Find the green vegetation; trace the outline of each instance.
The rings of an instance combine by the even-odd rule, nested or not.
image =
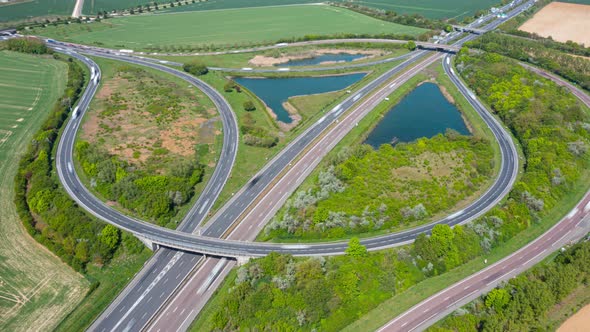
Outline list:
[[[434,332],[453,331],[498,331],[553,330],[557,328],[561,319],[553,320],[547,315],[565,300],[580,287],[587,287],[586,283],[590,274],[590,270],[587,263],[590,258],[590,242],[584,241],[557,255],[554,260],[540,264],[534,268],[500,286],[464,308],[457,310],[455,314],[450,316],[429,330]]]
[[[340,238],[347,235],[382,230],[388,230],[429,221],[440,212],[452,209],[459,202],[469,197],[487,183],[493,172],[493,153],[488,141],[480,138],[463,136],[451,131],[444,135],[439,135],[429,139],[423,138],[414,143],[399,144],[394,148],[386,143],[376,151],[367,145],[358,145],[342,151],[325,166],[310,189],[297,191],[266,229],[265,239],[301,238],[305,239],[326,238]]]
[[[96,318],[119,294],[141,268],[151,255],[151,251],[147,250],[141,243],[128,233],[123,233],[122,237],[125,244],[125,250],[118,250],[115,256],[106,267],[94,264],[88,266],[85,276],[92,283],[90,288],[82,302],[73,309],[60,323],[55,330],[62,332],[86,330]]]
[[[42,21],[41,17],[54,16],[66,16],[71,15],[76,0],[62,0],[58,1],[52,0],[36,0],[34,1],[20,1],[16,3],[0,4],[0,22],[5,22],[10,21],[21,20],[33,17],[38,21]]]
[[[506,3],[509,1],[489,0],[471,1],[451,0],[442,2],[434,0],[398,0],[386,2],[379,0],[362,0],[364,1],[354,2],[350,6],[362,8],[364,6],[384,11],[383,16],[398,20],[397,23],[410,25],[421,24],[429,19],[459,19],[466,18],[470,16],[479,16],[485,10],[502,2]],[[357,6],[358,2],[362,6]]]
[[[207,66],[206,66],[202,63],[194,61],[192,62],[186,63],[182,66],[184,71],[196,76],[207,74],[208,70]]]
[[[482,254],[491,254],[496,260],[528,242],[562,216],[588,187],[588,154],[585,150],[590,134],[584,126],[590,118],[574,97],[551,82],[528,72],[506,58],[492,54],[473,56],[461,52],[458,67],[465,78],[509,127],[523,146],[526,159],[525,171],[506,201],[472,224],[452,229],[445,225],[437,225],[430,236],[421,235],[412,246],[373,253],[338,257],[297,259],[282,255],[273,255],[252,261],[230,276],[216,298],[207,305],[206,315],[200,315],[192,328],[196,331],[226,329],[313,330],[332,331],[339,330],[381,303],[389,303],[389,312],[402,310],[389,300],[394,296],[407,308],[444,286],[483,267],[483,259],[472,260]],[[509,243],[509,250],[502,250],[505,243]],[[391,317],[380,315],[381,322]],[[367,324],[356,328],[367,329]],[[528,228],[533,232],[521,232]],[[503,303],[498,295],[498,303]]]
[[[527,62],[555,73],[571,81],[576,83],[586,90],[590,91],[590,61],[582,57],[576,57],[563,52],[568,52],[577,55],[590,56],[590,48],[586,48],[573,42],[563,43],[559,43],[549,40],[534,40],[516,37],[495,33],[488,33],[473,41],[466,44],[467,46],[482,49],[491,52],[495,52],[518,60]]]
[[[37,39],[27,38],[14,38],[6,41],[1,44],[1,47],[12,51],[24,53],[35,54],[41,55],[42,54],[53,53],[45,44],[45,43]]]
[[[40,130],[35,135],[30,145],[21,160],[15,182],[15,202],[19,216],[30,235],[53,252],[78,271],[83,271],[87,263],[91,261],[102,263],[108,262],[117,248],[108,245],[101,240],[100,233],[105,225],[92,219],[82,212],[62,190],[57,190],[59,182],[53,171],[52,152],[57,140],[59,131],[70,109],[78,99],[84,83],[84,72],[80,66],[74,62],[69,62],[68,81],[64,94],[56,104]]]
[[[179,213],[179,209],[195,196],[195,186],[202,181],[206,162],[214,163],[217,152],[215,144],[218,134],[218,121],[210,118],[217,114],[212,103],[203,93],[192,87],[186,88],[186,82],[163,73],[134,66],[108,62],[103,77],[103,84],[83,124],[83,129],[75,147],[75,155],[89,185],[105,199],[113,202],[144,219],[174,228],[176,224],[175,218]]]
[[[6,331],[23,330],[52,330],[71,309],[77,305],[87,290],[89,283],[49,251],[44,249],[29,236],[22,225],[15,207],[14,179],[18,169],[18,161],[24,154],[35,133],[39,129],[54,104],[64,90],[66,84],[68,67],[66,63],[43,57],[5,51],[0,51],[0,119],[0,218],[0,294],[0,330]]]
[[[56,39],[116,48],[145,49],[149,46],[188,46],[208,44],[235,46],[239,46],[243,43],[258,42],[271,42],[283,38],[301,37],[312,34],[378,34],[383,33],[415,36],[425,31],[423,29],[387,23],[343,9],[316,5],[318,6],[301,6],[254,8],[208,12],[190,12],[171,15],[145,15],[109,19],[98,23],[63,25],[31,29],[28,33],[52,37]],[[194,33],[196,27],[199,31],[198,35]],[[254,19],[257,24],[251,24]]]
[[[77,62],[67,58],[68,80],[64,94],[55,104],[48,117],[28,145],[19,164],[15,180],[15,198],[16,210],[28,233],[76,270],[82,273],[91,284],[81,305],[72,311],[58,326],[67,330],[81,330],[91,323],[94,318],[117,294],[147,258],[149,254],[141,242],[131,235],[98,221],[87,215],[76,205],[60,187],[53,163],[55,148],[61,128],[72,106],[76,103],[84,83],[85,72]],[[47,276],[54,283],[53,279],[62,277],[73,284],[67,286],[67,295],[59,295],[59,305],[54,305],[53,310],[66,312],[72,309],[83,294],[84,283],[57,270],[37,271],[30,274]],[[37,322],[36,329],[43,324],[58,324],[44,316],[39,316],[38,319],[44,319],[42,323]],[[51,304],[51,298],[42,298],[46,303]],[[29,71],[37,76],[39,71]],[[52,317],[56,314],[52,312],[46,315]],[[54,319],[60,319],[64,315],[58,315]],[[28,70],[19,70],[21,74]],[[58,60],[63,58],[57,55]],[[23,275],[18,276],[24,280]]]
[[[165,56],[159,55],[150,57],[171,61],[181,62],[196,61],[201,62],[210,67],[240,68],[254,66],[250,61],[257,56],[277,58],[297,56],[312,57],[326,50],[342,50],[343,53],[348,50],[363,51],[374,54],[374,56],[363,59],[355,60],[355,63],[360,63],[398,56],[408,53],[403,44],[393,43],[336,43],[327,45],[315,45],[293,46],[262,51],[243,53],[232,53],[217,55],[175,55]],[[189,49],[171,47],[163,50],[154,48],[152,51],[179,52],[186,52],[194,50],[201,51],[210,51],[207,44],[203,48]]]

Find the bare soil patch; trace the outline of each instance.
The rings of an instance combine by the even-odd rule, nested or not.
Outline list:
[[[565,42],[569,40],[589,46],[590,46],[590,5],[574,4],[569,3],[553,2],[546,6],[537,13],[529,20],[522,25],[519,29],[526,32],[535,33],[546,38],[550,36],[556,41]]]
[[[338,54],[342,53],[353,54],[362,54],[367,56],[353,60],[355,61],[364,60],[368,58],[385,55],[387,52],[380,50],[368,50],[346,49],[321,49],[317,50],[304,51],[296,53],[282,53],[278,56],[257,55],[249,61],[249,64],[262,67],[267,66],[274,66],[274,65],[286,63],[292,60],[299,60],[313,58],[325,54]],[[332,62],[324,62],[320,64],[334,63]]]
[[[575,314],[564,322],[558,329],[557,332],[584,332],[589,330],[590,324],[590,305],[586,305]]]
[[[187,88],[154,74],[141,70],[122,67],[111,78],[107,79],[97,94],[95,102],[83,125],[81,136],[82,139],[101,146],[111,154],[129,163],[138,166],[150,164],[152,169],[161,170],[165,168],[165,164],[174,160],[194,156],[196,144],[214,144],[216,135],[220,134],[215,125],[218,119],[212,116],[217,113],[207,105],[203,105],[204,95],[195,89]]]

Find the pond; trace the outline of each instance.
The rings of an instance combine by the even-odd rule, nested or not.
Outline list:
[[[369,135],[364,143],[368,144],[376,148],[383,144],[395,144],[399,142],[410,142],[422,137],[432,137],[440,133],[444,133],[448,128],[453,129],[464,135],[469,135],[470,133],[458,109],[446,99],[437,85],[433,83],[424,83],[416,88],[388,111]]]
[[[277,116],[277,120],[288,124],[293,121],[288,112],[283,106],[283,103],[287,101],[289,97],[303,95],[317,94],[341,90],[361,80],[367,74],[363,73],[356,73],[356,74],[316,77],[269,78],[268,79],[237,77],[234,80],[258,96]]]
[[[318,65],[325,62],[348,62],[368,56],[364,54],[352,54],[342,52],[344,53],[330,54],[323,54],[315,57],[303,59],[293,60],[283,63],[276,65],[279,67],[304,66],[311,66]]]

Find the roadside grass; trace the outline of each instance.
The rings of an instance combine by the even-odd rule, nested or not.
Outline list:
[[[575,314],[581,309],[590,303],[590,288],[586,285],[581,285],[558,304],[553,307],[547,314],[542,325],[546,327],[549,330],[556,330],[568,319]]]
[[[58,258],[38,243],[25,231],[17,214],[14,204],[14,180],[18,167],[18,163],[33,135],[42,124],[53,105],[64,90],[67,74],[67,67],[64,63],[48,58],[2,51],[0,55],[0,141],[0,229],[0,308],[0,330],[9,331],[52,330],[71,309],[78,304],[90,285],[81,275],[75,272]]]
[[[399,87],[388,97],[390,101],[385,101],[380,104],[364,118],[336,145],[296,190],[307,190],[313,186],[321,170],[325,168],[331,158],[336,156],[346,147],[362,144],[384,115],[388,111],[397,104],[408,94],[416,88],[420,83],[434,79],[436,83],[441,85],[452,97],[455,104],[476,136],[483,137],[489,141],[494,151],[494,166],[492,175],[487,183],[471,195],[455,205],[451,210],[443,211],[432,216],[425,222],[408,222],[391,229],[386,229],[358,234],[356,236],[360,238],[366,238],[395,232],[419,226],[438,219],[466,206],[471,202],[481,196],[494,181],[500,169],[501,159],[499,147],[492,133],[483,120],[445,74],[441,64],[437,62],[429,67],[423,72],[415,76]],[[324,93],[319,95],[295,97],[288,99],[296,107],[300,105],[316,107],[315,103],[321,103],[323,98],[327,98]],[[269,240],[273,242],[297,243],[310,242],[325,242],[327,239],[304,238],[281,238]],[[330,241],[349,239],[350,235],[338,238],[330,238]],[[256,240],[261,242],[265,239],[264,234],[260,233]]]
[[[500,260],[518,250],[538,237],[553,226],[556,222],[565,216],[582,198],[590,187],[590,171],[586,170],[571,192],[562,199],[559,205],[554,208],[542,219],[503,244],[492,249],[489,254],[481,256],[469,262],[439,276],[429,278],[387,300],[342,331],[376,330],[390,320],[432,295]],[[484,264],[484,259],[488,259],[488,264]]]
[[[27,33],[49,37],[54,39],[115,48],[142,50],[158,47],[209,45],[223,45],[238,46],[245,43],[271,42],[284,38],[299,37],[312,34],[335,34],[352,33],[363,34],[397,33],[416,36],[426,31],[425,29],[401,25],[382,21],[341,8],[336,8],[324,5],[248,8],[243,9],[154,15],[141,15],[110,19],[88,24],[78,24],[62,25],[30,29]]]
[[[119,294],[132,279],[137,272],[140,271],[143,265],[153,253],[145,247],[141,253],[132,255],[122,254],[114,258],[106,267],[102,268],[90,263],[87,269],[87,278],[93,283],[99,283],[97,288],[85,297],[60,323],[55,329],[55,331],[82,331],[87,329],[97,317]]]

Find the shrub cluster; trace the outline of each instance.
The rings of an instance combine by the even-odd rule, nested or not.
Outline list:
[[[19,169],[15,179],[15,202],[18,214],[25,228],[30,235],[53,252],[76,270],[82,271],[88,262],[92,261],[103,264],[108,262],[119,245],[120,241],[120,234],[117,229],[91,218],[83,212],[79,208],[60,187],[55,172],[52,153],[57,142],[58,134],[72,106],[78,99],[84,83],[84,71],[76,62],[68,61],[68,81],[66,89],[63,95],[57,102],[49,114],[48,118],[36,134],[19,164]]]
[[[13,38],[7,40],[3,42],[5,48],[8,50],[25,53],[34,54],[45,54],[54,53],[51,49],[46,46],[44,42],[36,38]]]

